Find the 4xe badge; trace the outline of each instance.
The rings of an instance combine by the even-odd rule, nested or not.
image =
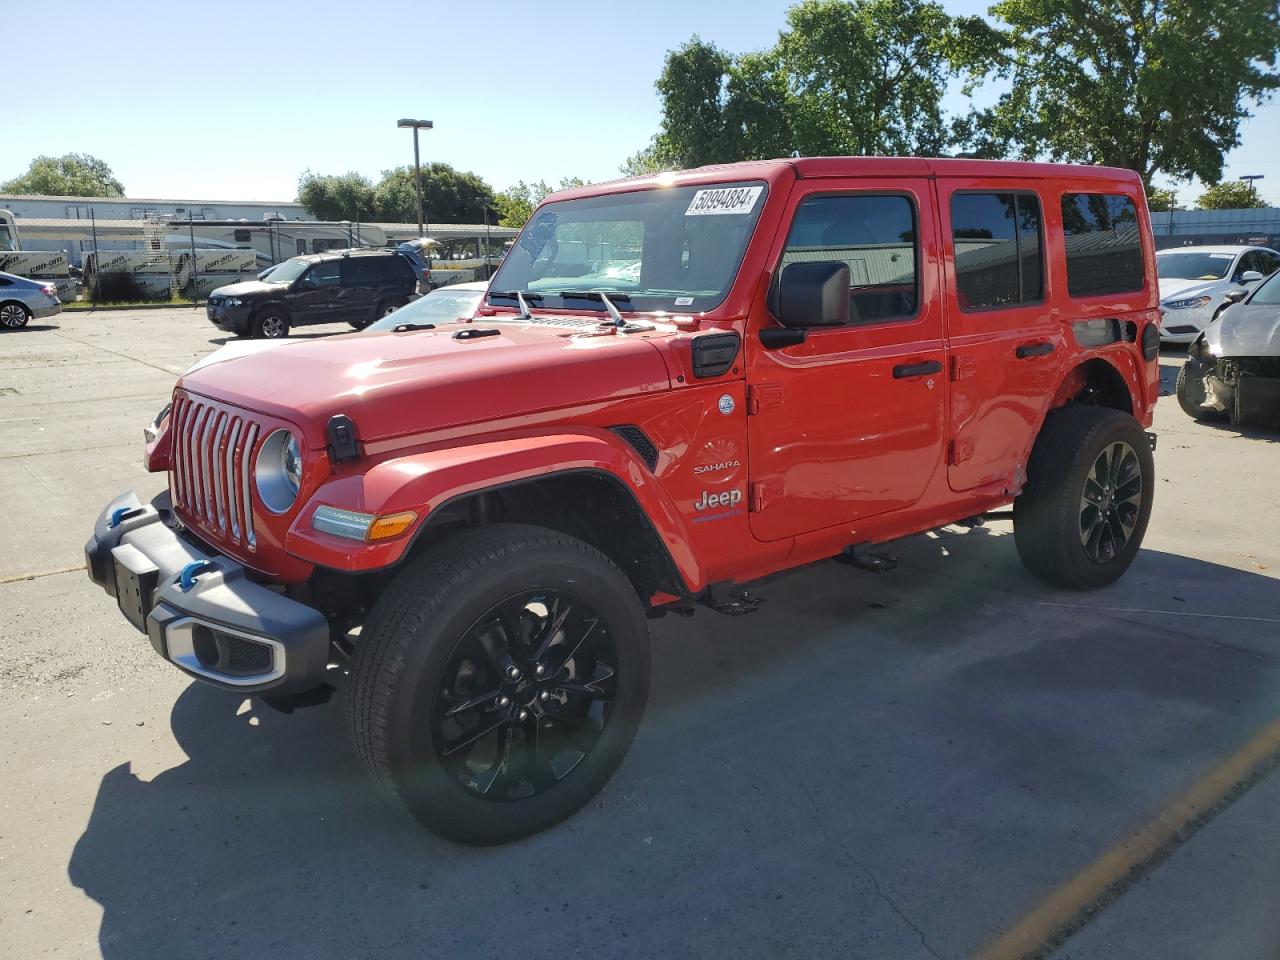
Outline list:
[[[742,500],[742,491],[737,488],[719,493],[703,490],[700,499],[694,503],[695,510],[701,511],[705,510],[734,507]]]
[[[735,410],[735,402],[733,397],[728,394],[724,394],[719,398],[718,405],[719,412],[724,415],[729,415]]]

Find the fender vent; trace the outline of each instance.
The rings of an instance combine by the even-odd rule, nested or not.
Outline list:
[[[642,459],[650,471],[655,470],[658,456],[658,450],[640,428],[634,425],[621,425],[608,428],[613,432],[624,439]]]

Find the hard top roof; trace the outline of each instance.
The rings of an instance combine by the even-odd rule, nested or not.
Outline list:
[[[959,158],[839,156],[831,157],[784,158],[704,166],[687,170],[621,179],[575,188],[554,194],[549,199],[561,200],[607,192],[619,192],[657,186],[694,185],[719,181],[761,179],[773,182],[790,173],[800,179],[840,177],[991,177],[1032,179],[1065,178],[1087,181],[1139,183],[1138,173],[1122,168],[1069,164]]]

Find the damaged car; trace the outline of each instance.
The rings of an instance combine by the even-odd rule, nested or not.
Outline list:
[[[1198,419],[1227,416],[1233,424],[1280,427],[1280,273],[1275,273],[1251,292],[1233,291],[1227,295],[1231,303],[1205,330],[1189,348],[1187,361],[1178,376],[1176,392],[1180,406],[1189,416]]]

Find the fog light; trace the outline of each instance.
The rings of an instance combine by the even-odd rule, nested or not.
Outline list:
[[[312,518],[312,525],[314,529],[339,537],[368,542],[390,539],[406,531],[416,519],[416,513],[409,511],[380,516],[323,505],[317,508]]]

